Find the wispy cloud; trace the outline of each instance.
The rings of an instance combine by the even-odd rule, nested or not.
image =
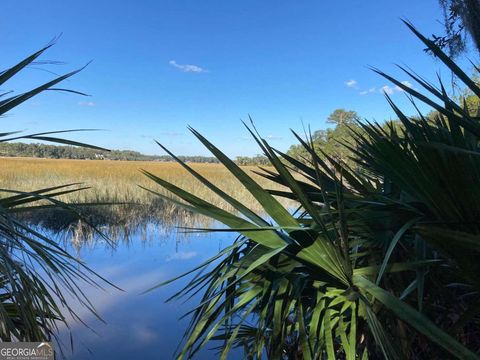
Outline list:
[[[271,135],[267,135],[266,138],[270,140],[280,140],[283,138],[280,136],[278,136],[270,134]]]
[[[183,72],[192,73],[204,73],[209,71],[199,66],[191,64],[179,64],[174,60],[170,60],[169,63],[170,65]]]
[[[367,95],[367,94],[376,92],[376,88],[373,87],[366,90],[364,90],[358,93],[361,95]]]
[[[388,95],[393,95],[395,93],[396,89],[396,87],[391,87],[388,85],[386,85],[382,87],[381,90]]]
[[[377,89],[377,88],[374,87],[360,91],[359,94],[362,95],[368,95],[368,94],[380,92],[381,93],[385,93],[388,95],[392,95],[396,93],[403,92],[405,91],[402,88],[398,86],[393,86],[385,85]],[[400,82],[404,85],[410,88],[413,88],[413,85],[407,80]]]
[[[358,83],[357,82],[356,80],[352,79],[351,79],[347,81],[346,80],[345,84],[347,87],[352,88],[357,88]]]
[[[387,85],[385,85],[380,89],[388,95],[392,95],[397,92],[404,92],[404,90],[400,87],[397,85],[393,87],[391,87]],[[400,82],[404,85],[410,88],[414,87],[413,86],[409,81],[405,80],[405,81]]]
[[[410,88],[413,88],[413,85],[407,80],[403,81],[401,83],[406,86]]]
[[[91,107],[96,106],[96,103],[92,101],[87,101],[85,102],[79,102],[78,105],[82,106],[86,106]]]

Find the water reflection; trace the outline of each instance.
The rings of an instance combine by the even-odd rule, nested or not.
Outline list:
[[[78,313],[91,329],[77,322],[71,322],[71,329],[62,328],[60,337],[65,347],[65,356],[69,359],[172,359],[188,322],[188,318],[179,320],[179,318],[198,303],[195,299],[185,304],[179,302],[163,303],[166,299],[180,289],[187,281],[183,280],[143,295],[141,293],[156,284],[169,279],[192,268],[207,259],[232,242],[236,235],[225,233],[193,233],[187,234],[177,231],[173,226],[219,226],[211,223],[206,224],[204,218],[192,217],[190,223],[185,223],[186,217],[168,221],[163,224],[161,220],[149,221],[137,219],[129,224],[95,224],[113,240],[113,245],[93,232],[87,232],[84,224],[76,222],[68,225],[60,235],[56,229],[49,228],[50,234],[56,233],[59,240],[64,242],[66,247],[95,271],[122,288],[123,292],[110,288],[102,290],[85,287],[83,289],[105,321],[104,324],[87,310],[80,307],[76,309]],[[194,359],[209,359],[216,358],[217,351],[205,349]],[[73,336],[73,353],[70,349],[70,332]],[[229,358],[242,358],[239,353]],[[35,225],[45,227],[45,223]]]

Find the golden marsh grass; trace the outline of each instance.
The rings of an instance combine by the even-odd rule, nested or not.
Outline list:
[[[28,191],[59,185],[79,182],[91,188],[63,196],[61,200],[71,203],[112,202],[141,204],[148,208],[148,212],[153,211],[151,206],[155,203],[155,213],[161,212],[164,218],[173,215],[179,210],[174,205],[159,201],[159,197],[144,190],[140,186],[152,189],[163,194],[168,194],[140,172],[142,168],[202,198],[211,203],[226,209],[230,209],[220,198],[195,179],[177,163],[161,162],[92,160],[47,159],[29,158],[0,158],[0,188]],[[228,171],[221,164],[189,164],[197,171],[223,190],[254,210],[261,211],[260,205]],[[262,185],[274,188],[279,188],[267,180],[251,172],[258,167],[252,166],[246,166],[242,168]],[[129,207],[121,211],[115,211],[113,216],[129,218],[136,208]]]

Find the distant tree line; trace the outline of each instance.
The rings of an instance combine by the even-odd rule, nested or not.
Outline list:
[[[128,150],[120,150],[104,151],[80,147],[51,145],[39,143],[18,143],[0,143],[0,156],[7,157],[31,157],[40,158],[63,159],[103,160],[143,161],[156,161],[165,162],[174,161],[170,155],[146,155],[136,151]],[[266,157],[261,155],[257,155],[252,157],[240,156],[235,159],[238,165],[267,165],[268,161]],[[214,157],[190,155],[192,156],[178,156],[182,161],[196,163],[218,163],[218,160]]]
[[[235,162],[239,165],[251,165],[262,166],[269,165],[270,163],[266,156],[262,155],[256,155],[252,157],[244,156],[238,156],[235,158]]]
[[[9,157],[34,157],[41,158],[64,159],[114,160],[137,161],[174,161],[169,155],[146,155],[136,151],[128,150],[120,150],[104,151],[87,148],[68,146],[61,146],[36,143],[0,143],[0,156]],[[210,163],[218,163],[217,159],[213,157],[201,156],[179,156],[180,159],[187,162]]]

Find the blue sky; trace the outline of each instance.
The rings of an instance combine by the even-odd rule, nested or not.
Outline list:
[[[45,66],[41,67],[61,74],[94,60],[87,68],[63,85],[92,95],[87,97],[49,92],[31,100],[2,119],[2,130],[53,130],[69,128],[99,128],[107,131],[72,135],[71,138],[110,148],[131,149],[150,154],[162,154],[152,139],[157,139],[178,154],[208,154],[186,129],[189,124],[201,132],[230,155],[252,155],[259,152],[240,122],[251,115],[261,133],[276,147],[283,150],[295,142],[288,129],[302,130],[302,121],[315,129],[326,128],[325,120],[334,109],[341,107],[354,110],[367,119],[380,121],[393,116],[380,90],[386,85],[399,105],[408,106],[405,96],[369,69],[369,65],[380,68],[402,80],[409,80],[393,64],[408,64],[419,73],[433,80],[441,65],[422,51],[422,45],[401,22],[399,18],[409,18],[424,34],[441,33],[439,21],[442,17],[437,0],[407,1],[281,1],[275,0],[205,1],[115,1],[3,0],[0,24],[2,51],[1,67],[5,68],[62,34],[56,45],[45,55],[43,59],[64,61],[65,65]],[[3,89],[21,91],[52,77],[48,72],[31,67]],[[440,71],[448,80],[448,71]]]

